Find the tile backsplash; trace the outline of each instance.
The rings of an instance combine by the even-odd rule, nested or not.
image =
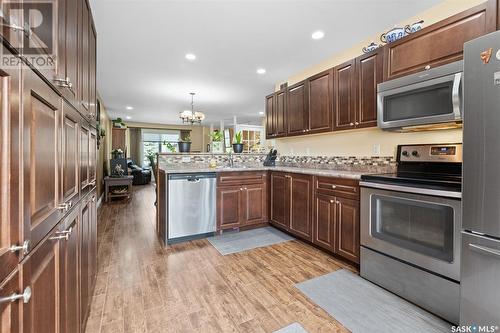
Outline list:
[[[393,172],[396,166],[396,161],[394,157],[390,156],[360,157],[328,156],[277,156],[276,165],[280,166],[319,169],[341,170],[375,172]],[[207,168],[210,162],[214,160],[218,166],[229,164],[229,158],[227,154],[198,153],[188,154],[161,154],[158,156],[160,168],[164,169],[193,168]],[[232,154],[235,165],[242,164],[249,166],[261,166],[266,158],[266,154],[258,153],[250,154]]]

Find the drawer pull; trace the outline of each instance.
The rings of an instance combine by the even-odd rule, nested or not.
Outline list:
[[[336,189],[337,186],[335,185],[331,185],[332,189]]]
[[[23,293],[21,294],[13,293],[12,295],[5,297],[0,297],[0,304],[2,303],[13,302],[22,299],[23,301],[23,303],[28,303],[31,297],[31,289],[29,286],[25,288]]]
[[[330,200],[330,203],[334,203],[335,201],[334,200]]]
[[[500,250],[493,249],[488,247],[469,243],[469,247],[473,250],[478,250],[476,251],[481,252],[498,257],[500,258]]]
[[[62,203],[64,204],[60,204],[57,208],[57,209],[62,211],[64,212],[68,211],[69,207],[70,206],[66,203]]]
[[[29,252],[29,248],[30,242],[29,240],[25,240],[22,245],[13,245],[8,249],[12,252],[16,252],[21,251],[24,253],[22,254],[27,254]]]

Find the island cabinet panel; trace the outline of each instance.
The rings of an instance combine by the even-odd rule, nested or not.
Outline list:
[[[0,69],[0,101],[2,102],[0,106],[0,159],[1,166],[0,173],[0,231],[0,263],[0,282],[4,280],[16,267],[23,254],[22,247],[15,251],[11,251],[11,246],[21,246],[24,240],[20,232],[21,229],[19,211],[20,204],[19,195],[19,182],[22,171],[20,168],[20,156],[22,152],[20,149],[19,132],[20,120],[20,88],[21,66],[5,69]],[[9,51],[4,46],[2,50],[4,56],[10,55]]]
[[[359,264],[360,241],[359,238],[359,201],[337,197],[337,235],[335,252],[340,256]]]
[[[221,229],[237,227],[239,226],[242,219],[241,204],[243,191],[242,187],[238,186],[231,186],[227,187],[217,188],[218,216],[218,229]]]
[[[290,196],[290,209],[289,226],[290,232],[306,240],[311,240],[312,230],[312,220],[311,216],[312,202],[312,186],[313,182],[312,177],[308,175],[290,174],[290,190],[289,188]]]
[[[336,222],[336,200],[334,196],[322,194],[316,194],[315,198],[315,202],[313,222],[313,243],[329,251],[334,252],[335,250]]]
[[[334,68],[334,119],[333,130],[344,130],[354,128],[356,115],[356,98],[357,90],[355,64],[355,60],[353,59],[335,67]]]
[[[23,303],[22,299],[11,302],[4,302],[0,303],[0,332],[21,332],[22,316],[21,317]],[[0,283],[0,298],[8,297],[14,294],[18,295],[23,293],[23,290],[21,282],[21,275],[16,268],[3,282]]]
[[[313,76],[307,80],[307,86],[309,95],[307,99],[309,112],[309,127],[307,132],[316,133],[330,131],[332,128],[332,118],[333,114],[332,110],[333,106],[333,70],[331,69]]]
[[[270,194],[271,198],[270,203],[270,222],[275,225],[288,231],[289,227],[289,177],[285,173],[277,172],[271,172],[270,179]]]
[[[36,245],[58,222],[63,215],[65,211],[58,206],[61,202],[60,183],[61,179],[60,174],[61,130],[61,99],[46,83],[31,70],[27,66],[23,72],[23,133],[23,158],[24,198],[23,202],[24,214],[24,236],[26,240],[30,240],[32,246]]]
[[[383,48],[380,48],[372,52],[356,58],[357,99],[356,103],[355,126],[356,128],[360,128],[377,126],[377,85],[383,81]]]
[[[267,172],[223,172],[218,174],[217,179],[217,230],[229,229],[249,226],[268,222],[267,205],[268,198],[267,181]]]
[[[463,44],[468,41],[476,38],[488,33],[496,30],[496,14],[490,0],[486,2],[427,27],[411,35],[389,44],[385,48],[384,80],[389,80],[406,75],[459,60],[463,58]]]
[[[291,86],[287,88],[286,109],[286,115],[288,126],[287,134],[292,135],[303,134],[309,130],[309,108],[307,86],[305,81],[303,81]]]

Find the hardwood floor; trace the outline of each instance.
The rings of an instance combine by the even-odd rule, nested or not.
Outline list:
[[[348,332],[340,324],[296,289],[293,284],[343,268],[353,269],[320,251],[299,241],[292,241],[231,255],[223,256],[205,240],[192,241],[162,248],[156,237],[154,229],[155,214],[154,201],[154,190],[152,186],[134,186],[134,197],[127,203],[112,202],[101,207],[98,213],[99,268],[96,288],[86,332],[271,332],[297,321],[309,332]]]

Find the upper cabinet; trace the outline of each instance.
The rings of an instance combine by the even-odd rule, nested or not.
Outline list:
[[[277,92],[270,95],[266,96],[266,138],[270,139],[278,137],[286,136],[286,117],[285,113],[286,109],[286,90],[281,90]]]
[[[356,108],[356,85],[355,60],[353,59],[335,67],[334,70],[334,81],[335,79],[334,88],[334,123],[333,130],[341,130],[353,128],[355,126]]]
[[[320,73],[308,79],[306,85],[307,83],[308,99],[307,97],[309,119],[308,120],[309,128],[308,126],[307,131],[312,133],[330,131],[332,127],[333,88],[333,70],[331,69]]]
[[[462,59],[463,55],[463,44],[468,41],[493,31],[496,30],[496,13],[493,1],[489,1],[436,23],[409,36],[392,43],[386,45],[385,50],[384,80],[388,80],[392,79]]]
[[[309,129],[309,107],[307,97],[307,85],[305,81],[293,85],[287,88],[286,111],[287,120],[288,126],[288,135],[301,134],[307,132]]]
[[[357,128],[377,126],[377,107],[376,103],[377,93],[377,84],[381,83],[383,79],[383,48],[379,49],[364,55],[357,57],[355,61],[356,69],[356,78],[357,82],[355,125]]]

